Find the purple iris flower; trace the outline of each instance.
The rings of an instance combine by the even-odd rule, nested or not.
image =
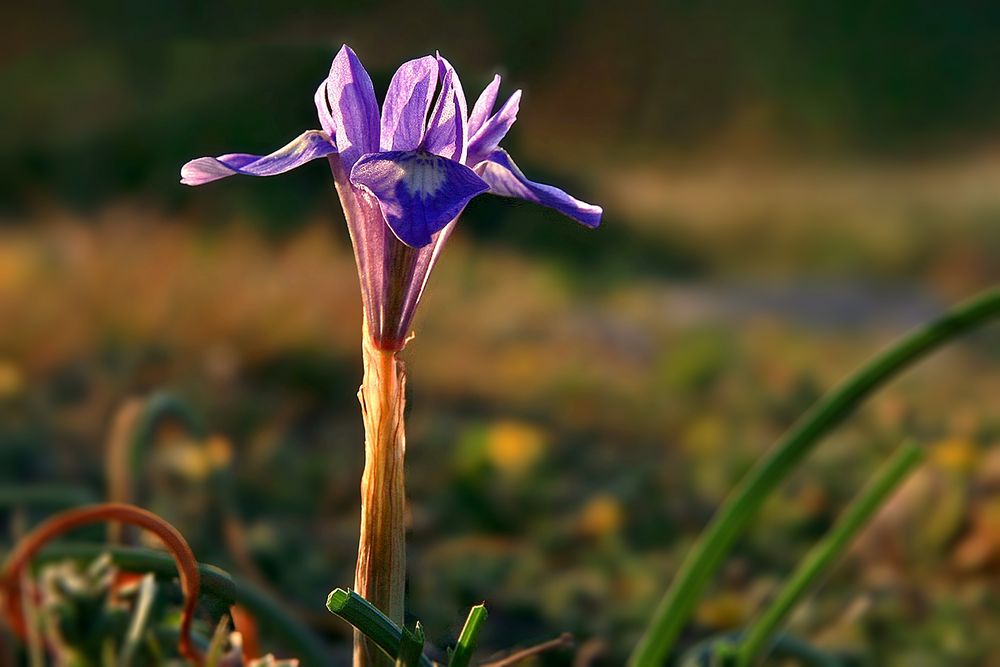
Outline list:
[[[430,271],[465,206],[475,196],[486,193],[528,200],[557,210],[588,227],[598,227],[603,209],[578,200],[558,188],[529,181],[499,144],[515,121],[521,94],[518,90],[495,112],[501,77],[495,76],[469,112],[459,77],[449,62],[439,55],[422,57],[403,64],[393,76],[380,114],[371,79],[353,51],[345,44],[334,59],[329,74],[316,91],[315,100],[322,130],[309,130],[270,155],[229,154],[195,159],[182,166],[182,184],[199,185],[236,174],[268,176],[285,172],[318,158],[327,157],[346,217],[358,266],[368,331],[379,349],[401,350]]]

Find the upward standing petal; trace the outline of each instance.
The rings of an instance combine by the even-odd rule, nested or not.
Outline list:
[[[447,72],[453,72],[453,85],[460,116],[463,124],[463,130],[467,130],[468,113],[467,102],[461,82],[457,72],[447,59],[446,59],[438,53],[435,55],[439,65],[439,76],[442,80]]]
[[[488,158],[477,166],[476,171],[490,187],[490,193],[502,196],[515,197],[531,201],[556,210],[588,227],[595,228],[599,226],[603,211],[601,207],[586,203],[571,196],[562,190],[553,186],[533,182],[528,179],[503,149],[496,149]]]
[[[427,115],[435,90],[438,78],[438,64],[434,56],[427,56],[404,63],[394,75],[388,89],[382,109],[380,147],[382,151],[405,151],[417,149],[423,139]]]
[[[441,90],[430,117],[423,143],[423,148],[432,153],[453,160],[461,162],[464,156],[465,143],[464,136],[464,124],[455,91],[455,81],[457,77],[454,71],[448,71],[443,75]]]
[[[506,135],[515,121],[518,113],[521,96],[521,90],[516,90],[498,112],[483,122],[474,135],[470,138],[467,163],[474,166],[493,152]]]
[[[338,150],[344,167],[348,172],[362,154],[379,151],[380,122],[378,106],[371,79],[352,50],[345,44],[334,59],[326,84],[327,93]]]
[[[181,168],[181,183],[188,185],[199,185],[237,174],[257,176],[270,176],[286,172],[310,161],[337,152],[336,148],[325,133],[318,130],[311,130],[304,133],[283,147],[268,155],[262,156],[246,154],[228,154],[215,157],[202,157],[190,161]]]
[[[486,120],[491,116],[497,97],[501,81],[501,77],[497,74],[489,85],[485,88],[476,102],[469,117],[468,132],[470,137],[474,136]]]
[[[467,103],[458,74],[447,60],[438,54],[436,58],[439,66],[439,76],[441,83],[441,91],[429,122],[424,147],[431,152],[464,163],[467,151],[468,137],[468,114]]]

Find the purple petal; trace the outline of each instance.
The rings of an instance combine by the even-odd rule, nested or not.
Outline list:
[[[236,174],[259,176],[270,176],[286,172],[310,161],[337,152],[336,148],[324,132],[310,129],[285,146],[266,156],[261,156],[246,154],[228,154],[215,157],[202,157],[190,161],[181,168],[181,183],[194,186],[221,179]]]
[[[333,116],[332,116],[329,103],[327,89],[327,79],[323,79],[314,95],[314,100],[317,110],[320,123],[322,128],[330,137],[335,139],[336,134]]]
[[[458,75],[452,70],[442,74],[442,87],[429,121],[423,143],[424,150],[451,160],[462,161],[464,157],[465,141],[465,125],[457,98],[455,84]]]
[[[505,136],[515,121],[518,112],[521,95],[521,90],[516,90],[499,111],[487,120],[483,124],[469,140],[468,157],[468,163],[474,165],[494,151]]]
[[[557,187],[531,182],[522,172],[503,149],[496,149],[488,158],[477,166],[476,171],[490,187],[490,193],[502,196],[516,197],[552,208],[593,229],[599,226],[603,211],[601,207],[583,202],[569,195]]]
[[[379,143],[379,109],[371,80],[353,50],[344,45],[333,61],[326,87],[338,150],[345,168],[348,172],[361,155],[378,151]]]
[[[439,66],[439,77],[442,81],[447,72],[453,72],[453,85],[455,92],[456,101],[459,108],[459,114],[462,120],[463,125],[464,137],[468,139],[467,127],[468,111],[467,102],[460,79],[456,71],[450,62],[437,53],[436,56]]]
[[[436,87],[438,76],[438,64],[434,56],[426,56],[403,64],[394,75],[388,89],[382,110],[380,146],[382,151],[408,151],[417,149],[423,138],[427,115]]]
[[[369,192],[378,200],[381,211],[393,233],[406,245],[417,248],[430,244],[432,236],[455,218],[472,198],[488,190],[488,185],[469,168],[457,162],[423,151],[394,152],[365,155],[357,162],[351,173],[350,179],[353,184]]]
[[[468,132],[470,137],[474,136],[484,123],[490,116],[494,107],[500,86],[501,78],[498,73],[489,85],[486,86],[477,100],[469,117]]]

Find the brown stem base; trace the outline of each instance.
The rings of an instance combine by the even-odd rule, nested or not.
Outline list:
[[[404,471],[405,435],[404,427],[405,377],[403,365],[392,352],[377,349],[365,330],[363,334],[364,378],[358,394],[364,419],[366,461],[361,483],[361,527],[355,579],[355,591],[397,623],[402,625],[405,576]],[[354,647],[354,667],[369,667],[393,664],[380,650],[355,630]]]

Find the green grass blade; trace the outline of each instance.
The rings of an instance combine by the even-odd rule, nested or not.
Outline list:
[[[1000,288],[994,288],[960,305],[937,320],[905,337],[850,376],[804,416],[744,478],[722,506],[685,558],[672,584],[658,606],[650,623],[629,659],[629,667],[658,667],[665,662],[701,595],[733,546],[769,496],[826,434],[845,419],[871,394],[903,370],[932,351],[961,335],[995,320],[1000,314]]]
[[[118,663],[119,667],[131,667],[135,656],[148,626],[150,611],[154,602],[157,588],[155,576],[150,572],[143,577],[139,586],[137,600],[119,656]]]
[[[738,665],[746,667],[764,650],[772,637],[796,605],[815,583],[846,550],[860,531],[864,528],[883,504],[923,459],[924,451],[914,444],[905,444],[876,474],[870,483],[847,509],[831,530],[808,554],[760,617],[747,631],[745,641],[740,645]]]
[[[488,615],[484,604],[478,604],[471,609],[452,655],[449,667],[467,667],[470,663],[478,642],[479,635],[484,625]]]
[[[335,589],[328,597],[327,608],[333,613],[348,622],[376,644],[381,650],[394,660],[398,657],[402,640],[402,630],[379,610],[353,591],[342,589]],[[431,661],[421,654],[418,664],[422,667],[433,667]]]
[[[203,659],[203,667],[218,667],[223,657],[223,653],[230,633],[229,621],[229,617],[223,617],[218,622],[214,632],[209,642],[208,648]]]
[[[402,630],[401,640],[397,658],[396,659],[396,667],[419,667],[425,641],[425,634],[422,626],[418,620],[413,630],[405,627]]]
[[[769,646],[769,657],[777,662],[789,661],[798,667],[845,667],[855,664],[844,656],[823,651],[796,637],[783,633],[775,636]],[[677,667],[726,667],[734,665],[737,659],[737,646],[745,633],[731,632],[704,640],[688,649],[678,661]]]

